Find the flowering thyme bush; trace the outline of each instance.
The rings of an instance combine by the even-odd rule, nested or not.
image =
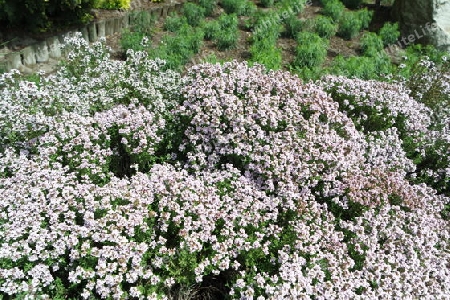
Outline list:
[[[192,67],[185,77],[164,69],[164,62],[148,60],[145,53],[130,51],[126,62],[110,61],[102,45],[97,44],[90,48],[75,36],[67,65],[54,75],[41,78],[37,84],[18,80],[16,72],[0,76],[1,93],[0,204],[0,296],[17,298],[166,299],[186,297],[258,299],[358,298],[427,297],[440,299],[450,295],[450,221],[441,214],[449,198],[424,184],[414,184],[408,176],[417,166],[408,156],[407,141],[419,151],[431,140],[434,119],[427,108],[391,85],[329,77],[319,82],[305,84],[289,73],[268,71],[259,65],[231,62],[220,65],[203,64]]]

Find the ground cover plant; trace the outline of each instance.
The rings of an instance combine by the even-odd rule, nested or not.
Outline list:
[[[201,64],[190,67],[185,75],[169,70],[163,60],[150,60],[148,52],[128,50],[126,61],[111,60],[101,41],[89,47],[79,34],[67,41],[68,59],[56,74],[26,82],[14,71],[0,76],[0,287],[0,295],[5,298],[96,299],[178,299],[183,298],[238,299],[403,298],[420,297],[442,299],[450,294],[449,138],[448,131],[450,90],[448,60],[439,69],[430,61],[422,60],[408,79],[397,75],[395,84],[352,79],[332,75],[307,83],[286,71],[270,71],[261,65],[234,61],[221,64]]]

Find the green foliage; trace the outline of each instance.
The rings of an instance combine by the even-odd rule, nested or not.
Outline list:
[[[380,54],[383,50],[383,41],[376,33],[370,32],[364,34],[360,41],[362,54],[365,56],[374,57]]]
[[[373,11],[370,11],[366,9],[368,8],[365,8],[358,10],[356,13],[361,23],[361,29],[368,29],[370,24],[372,20],[373,15]]]
[[[297,67],[304,68],[309,68],[311,69],[320,66],[324,61],[326,57],[328,43],[315,33],[307,32],[302,32],[298,34],[297,39],[296,56],[293,64]]]
[[[337,30],[337,24],[334,23],[333,20],[328,17],[324,16],[319,16],[314,19],[313,28],[315,33],[316,32],[320,37],[329,39],[330,38],[336,34]]]
[[[125,50],[132,49],[135,51],[140,51],[144,50],[149,46],[142,42],[144,37],[150,38],[153,34],[153,30],[155,21],[151,14],[145,11],[138,12],[132,12],[130,15],[130,28],[124,29],[121,36],[120,41],[121,48]]]
[[[392,71],[392,67],[388,56],[383,53],[374,57],[362,57],[354,56],[346,58],[342,56],[338,56],[334,59],[330,68],[329,67],[329,72],[334,74],[339,75],[345,76],[351,78],[358,78],[367,80],[372,79],[379,79],[384,74],[388,74]]]
[[[183,7],[182,11],[184,16],[186,17],[188,24],[195,27],[198,26],[205,15],[205,9],[202,7],[196,4],[190,2],[186,2]]]
[[[345,7],[339,0],[332,0],[324,3],[324,6],[322,10],[322,14],[329,17],[336,22],[339,22],[341,18],[343,15]]]
[[[238,15],[239,16],[243,15],[248,16],[252,14],[252,13],[256,11],[256,7],[254,3],[248,0],[222,0],[221,5],[224,9],[226,13],[230,14],[234,13]]]
[[[302,31],[302,29],[304,26],[303,21],[298,18],[298,17],[294,15],[291,15],[283,21],[285,30],[284,31],[284,36],[295,39],[298,33]]]
[[[4,22],[8,25],[18,26],[35,31],[47,31],[59,26],[67,26],[73,24],[79,24],[83,21],[88,21],[92,18],[89,17],[90,10],[95,6],[97,0],[67,0],[63,1],[55,0],[4,0],[0,2],[0,22]]]
[[[220,25],[217,20],[213,20],[213,21],[206,22],[203,24],[204,36],[205,40],[213,40],[220,31],[221,29]]]
[[[177,32],[174,36],[168,35],[163,38],[161,46],[154,48],[149,51],[149,56],[152,58],[160,58],[166,61],[166,67],[170,69],[178,70],[186,64],[193,55],[199,52],[204,36],[203,30],[199,27],[193,27],[185,23]]]
[[[205,16],[210,16],[212,15],[214,10],[217,5],[217,0],[199,0],[198,3],[198,5],[204,9],[204,12]]]
[[[110,9],[126,9],[130,8],[130,4],[131,0],[99,0],[97,4],[96,2],[95,8]]]
[[[224,50],[236,47],[239,37],[238,24],[238,20],[235,14],[228,15],[224,14],[219,17],[217,22],[220,29],[221,30],[217,31],[213,38],[219,50]]]
[[[341,37],[347,40],[350,40],[354,38],[358,35],[362,28],[363,28],[362,23],[357,13],[355,12],[344,12],[343,16],[340,21],[339,24],[339,28],[337,34]]]
[[[219,35],[215,38],[216,44],[219,50],[224,50],[232,48],[235,48],[237,44],[239,36],[237,31],[228,30]]]
[[[274,2],[278,10],[282,12],[291,14],[297,15],[302,12],[307,5],[308,0],[279,0]],[[288,16],[282,14],[282,18],[284,19]]]
[[[262,6],[268,8],[268,7],[272,7],[274,4],[274,0],[261,0],[260,2]]]
[[[142,40],[144,36],[142,33],[138,32],[133,32],[128,29],[125,29],[122,33],[120,41],[121,48],[125,50],[130,49],[134,49],[132,50],[137,51],[144,50],[146,47],[142,44]]]
[[[384,46],[395,44],[400,36],[399,28],[398,27],[398,23],[394,23],[386,22],[380,30],[379,32],[379,36],[380,36],[383,42]]]
[[[185,16],[180,16],[176,14],[171,14],[171,15],[167,17],[164,23],[164,30],[172,32],[177,32],[184,24],[188,24]]]
[[[342,0],[343,4],[348,8],[352,9],[356,9],[359,8],[364,1],[365,0]]]
[[[275,43],[279,36],[282,28],[282,25],[275,21],[276,16],[276,12],[272,12],[270,13],[266,13],[256,20],[255,26],[256,30],[253,32],[252,39],[253,41],[260,40],[268,40],[269,43]]]
[[[264,65],[268,69],[272,69],[276,70],[281,69],[282,65],[282,57],[281,50],[275,44],[270,42],[266,40],[259,40],[254,42],[250,49],[251,57],[252,55],[251,61],[259,63]]]

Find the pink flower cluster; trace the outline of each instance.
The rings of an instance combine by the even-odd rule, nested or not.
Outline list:
[[[291,74],[236,62],[215,65],[205,64],[192,67],[184,78],[171,71],[162,71],[163,62],[147,60],[145,52],[130,52],[127,62],[108,61],[101,44],[90,48],[75,37],[68,64],[58,73],[35,84],[18,80],[13,73],[0,76],[2,102],[0,133],[11,133],[1,137],[0,158],[0,295],[51,298],[69,290],[76,298],[165,299],[179,297],[173,293],[198,293],[220,289],[235,299],[321,299],[414,298],[446,299],[450,293],[450,221],[441,215],[449,199],[424,184],[412,184],[407,177],[416,167],[404,151],[402,129],[414,140],[429,135],[429,110],[390,85],[330,77],[319,83],[304,83]],[[389,122],[402,114],[405,127],[390,126],[379,130],[363,131],[355,116],[358,107],[372,107]],[[129,176],[119,176],[111,171],[111,163],[124,152],[138,160]],[[178,146],[169,164],[153,160],[162,142],[171,138],[172,144]],[[348,98],[348,104],[334,99],[331,88]],[[225,280],[211,288],[219,280]]]

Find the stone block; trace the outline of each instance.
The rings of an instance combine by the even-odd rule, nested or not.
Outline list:
[[[123,16],[121,20],[121,29],[128,28],[130,25],[130,16],[127,14]]]
[[[49,60],[49,53],[47,43],[46,41],[42,41],[38,43],[37,43],[35,47],[36,59],[36,61],[37,63],[46,62]]]
[[[105,26],[105,34],[106,36],[110,36],[110,35],[114,34],[114,19],[108,19],[107,21],[106,19]]]
[[[50,37],[46,39],[49,51],[49,57],[52,58],[59,58],[62,56],[61,49],[61,45],[59,40],[58,37],[54,36],[55,37]]]
[[[162,18],[166,18],[167,17],[169,12],[170,6],[169,4],[164,4],[162,8],[162,15],[161,13]]]
[[[20,52],[12,52],[5,55],[6,65],[6,69],[9,71],[13,69],[20,69],[20,68],[22,65],[21,55]]]
[[[27,66],[31,66],[36,64],[36,58],[35,47],[31,46],[29,46],[21,50],[22,59],[22,63]]]
[[[151,16],[157,21],[161,18],[162,12],[162,8],[160,7],[157,7],[153,8],[150,12]]]
[[[122,24],[121,19],[117,18],[115,19],[114,20],[114,33],[116,33],[121,32],[122,26]]]
[[[399,22],[402,33],[401,42],[403,47],[416,42],[429,43],[443,50],[450,50],[450,0],[396,0],[393,4],[391,12],[393,17]]]
[[[87,28],[86,27],[80,28],[79,32],[80,31],[81,32],[83,39],[85,39],[88,43],[89,41],[89,32]]]
[[[89,36],[89,41],[92,42],[96,42],[98,38],[97,31],[97,27],[95,23],[92,23],[88,25],[87,28]]]
[[[96,23],[97,27],[97,30],[98,38],[102,38],[106,37],[106,22],[103,20]]]

